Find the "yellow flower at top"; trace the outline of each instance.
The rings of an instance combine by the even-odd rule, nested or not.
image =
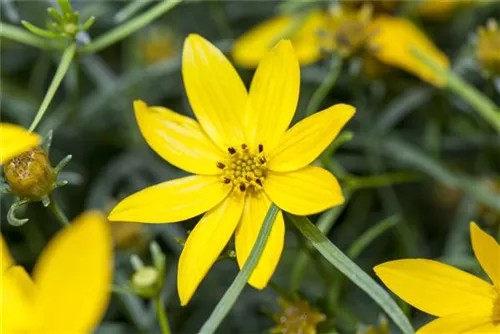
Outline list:
[[[469,5],[473,3],[473,1],[467,0],[426,0],[421,2],[418,6],[418,13],[423,17],[428,19],[437,20],[445,20],[450,18],[450,17],[457,8],[462,7]]]
[[[112,281],[112,246],[109,225],[104,216],[96,212],[88,212],[76,219],[72,225],[59,232],[48,244],[41,255],[30,277],[22,267],[14,264],[4,240],[0,237],[1,262],[0,275],[0,313],[1,333],[91,333],[101,320],[108,305],[110,294],[110,285]]]
[[[182,72],[188,99],[198,121],[161,107],[151,107],[141,101],[135,101],[134,108],[140,130],[151,148],[170,163],[194,175],[165,182],[145,189],[121,201],[109,215],[109,220],[154,223],[172,223],[188,219],[206,212],[188,237],[180,257],[178,275],[178,290],[182,306],[187,304],[198,286],[234,233],[238,265],[243,266],[255,242],[265,216],[272,201],[281,209],[297,215],[311,215],[340,204],[344,201],[341,189],[335,177],[324,169],[310,165],[333,140],[356,111],[352,106],[342,104],[334,105],[303,120],[288,129],[297,107],[300,83],[300,68],[290,40],[280,41],[260,63],[248,92],[233,66],[220,50],[199,35],[192,34],[185,40],[182,58]],[[266,286],[277,265],[283,248],[285,233],[283,215],[279,212],[262,255],[249,280],[250,284],[260,290]]]
[[[2,164],[17,156],[25,151],[36,146],[40,143],[41,139],[37,134],[30,133],[23,128],[19,126],[13,124],[5,123],[0,123],[0,164]]]
[[[480,229],[475,223],[471,223],[470,227],[473,250],[480,264],[491,280],[492,284],[468,273],[437,261],[422,259],[410,259],[391,261],[374,267],[375,272],[388,288],[405,301],[417,308],[438,318],[419,329],[418,334],[442,334],[446,333],[461,334],[500,333],[500,246],[495,239]]]
[[[332,10],[336,14],[343,13],[344,19],[336,15],[328,15],[320,11],[314,12],[305,20],[302,27],[290,36],[292,42],[298,55],[305,53],[310,57],[299,58],[302,65],[308,65],[325,57],[324,49],[330,50],[331,46],[344,46],[338,40],[339,36],[350,36],[349,42],[355,41],[356,49],[360,49],[364,43],[364,51],[381,62],[404,70],[430,83],[438,86],[444,83],[442,79],[434,74],[428,67],[414,56],[412,49],[416,49],[427,56],[435,63],[445,69],[449,69],[449,62],[447,58],[421,30],[408,19],[383,15],[368,23],[367,6],[360,7],[358,15],[353,15],[353,9],[349,6],[344,6],[339,10]],[[287,34],[294,19],[290,16],[281,16],[261,23],[241,36],[233,45],[232,55],[235,62],[239,65],[246,67],[255,67],[266,51],[270,49],[276,41],[277,36]],[[324,40],[324,36],[331,36],[336,39],[329,42]],[[338,49],[342,53],[342,48]]]

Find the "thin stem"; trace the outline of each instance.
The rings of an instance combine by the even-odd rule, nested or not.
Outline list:
[[[37,48],[44,50],[50,50],[57,49],[47,40],[39,37],[18,27],[6,23],[0,22],[0,37],[8,39],[31,46]]]
[[[61,61],[53,79],[36,115],[29,129],[30,133],[34,130],[42,119],[49,106],[49,105],[53,98],[65,75],[68,70],[73,59],[76,51],[76,45],[74,43],[67,47],[62,56]]]
[[[313,94],[307,106],[306,111],[306,116],[312,115],[314,113],[318,110],[321,104],[336,82],[339,74],[342,67],[342,58],[338,53],[334,53],[331,58],[329,70],[326,76],[323,81],[317,89]]]
[[[491,100],[473,86],[469,84],[460,77],[452,72],[445,69],[438,65],[429,57],[417,49],[412,49],[411,51],[414,55],[418,59],[434,71],[445,79],[445,87],[457,94],[464,100],[468,102],[482,117],[494,127],[496,131],[500,133],[500,108]]]
[[[158,319],[160,324],[162,334],[171,334],[170,326],[169,325],[168,320],[165,309],[160,296],[158,296],[154,298],[154,302],[157,312]]]
[[[70,223],[67,217],[61,208],[53,197],[50,198],[50,203],[48,207],[49,209],[63,227],[69,227]]]
[[[171,0],[167,1],[163,1],[142,14],[102,35],[92,42],[88,44],[81,49],[81,54],[96,53],[121,40],[136,31],[142,28],[154,20],[167,12],[183,1],[181,0]]]

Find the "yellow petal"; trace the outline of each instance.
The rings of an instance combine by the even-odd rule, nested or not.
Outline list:
[[[283,173],[270,172],[264,182],[264,190],[273,202],[282,210],[298,215],[309,215],[318,213],[344,202],[344,198],[339,184],[335,177],[329,172],[321,168],[313,166],[309,166],[296,171]]]
[[[245,87],[236,70],[219,49],[199,35],[191,34],[185,40],[182,59],[182,74],[187,95],[192,108],[201,126],[211,139],[225,152],[228,147],[241,144],[244,140],[243,125],[243,117],[248,95]]]
[[[236,231],[235,240],[237,259],[240,268],[242,268],[248,257],[254,245],[262,225],[264,219],[271,203],[264,192],[259,192],[254,194],[250,194],[247,198],[241,221]],[[256,266],[249,279],[248,283],[258,289],[262,289],[266,287],[274,272],[279,261],[283,248],[285,236],[285,230],[283,216],[280,210],[275,220],[264,250]]]
[[[209,175],[221,174],[221,170],[216,166],[217,162],[224,158],[223,154],[206,135],[196,121],[190,118],[174,112],[166,108],[158,107],[150,107],[142,101],[138,100],[134,102],[135,114],[140,130],[150,147],[164,159],[173,165],[179,168],[194,174]]]
[[[349,105],[343,104],[338,104],[308,117],[299,122],[286,132],[274,150],[268,154],[268,168],[274,171],[284,172],[297,170],[308,165],[312,162],[328,147],[348,121],[351,119],[355,112],[355,108]]]
[[[377,275],[389,289],[406,302],[423,311],[433,315],[441,317],[457,313],[478,312],[491,312],[497,294],[492,285],[468,273],[439,262],[425,259],[409,259],[386,262],[373,268]]]
[[[113,209],[109,215],[109,220],[114,221],[140,222],[147,223],[169,223],[181,221],[194,217],[211,209],[221,202],[227,195],[231,189],[229,186],[223,184],[217,176],[203,176],[195,175],[164,182],[146,188],[124,199]]]
[[[471,239],[474,252],[479,262],[499,292],[500,292],[500,246],[493,237],[489,235],[479,228],[475,223],[471,223],[470,226]]]
[[[500,325],[493,325],[491,318],[491,315],[487,315],[479,313],[462,313],[446,316],[435,320],[429,323],[418,330],[416,334],[442,334],[446,333],[461,334],[491,334],[500,332]]]
[[[317,61],[321,58],[320,45],[321,41],[318,32],[326,27],[326,16],[320,11],[312,13],[306,18],[301,27],[290,36],[288,33],[294,24],[294,18],[290,16],[279,16],[263,22],[259,24],[238,38],[233,45],[232,56],[236,64],[248,68],[256,68],[259,63],[266,55],[276,42],[282,38],[290,38],[294,47],[297,57],[301,65],[307,65]]]
[[[287,40],[283,40],[278,43],[268,54],[262,61],[256,71],[251,84],[250,93],[251,109],[253,112],[246,114],[245,126],[247,130],[249,142],[254,147],[259,144],[263,144],[266,150],[272,150],[288,127],[296,111],[299,96],[300,84],[300,68],[291,43]]]
[[[111,233],[109,224],[103,215],[96,211],[92,211],[83,214],[77,218],[71,226],[62,230],[52,239],[44,250],[34,269],[33,278],[39,294],[37,302],[37,312],[44,320],[44,329],[39,332],[52,333],[89,333],[98,325],[104,315],[110,298],[110,286],[112,282],[112,246]]]
[[[14,264],[14,262],[11,256],[7,245],[2,235],[0,235],[0,275],[8,268]]]
[[[22,267],[18,266],[14,266],[0,273],[0,326],[1,333],[12,333],[35,332],[39,324],[39,319],[35,315],[33,307],[33,303],[36,297],[36,289],[30,277]]]
[[[23,128],[19,126],[12,124],[4,123],[0,123],[0,165],[8,161],[16,156],[33,147],[38,145],[41,139],[37,134],[30,133]]]
[[[370,40],[370,46],[374,50],[372,54],[381,62],[400,68],[419,77],[423,80],[435,85],[440,86],[445,83],[443,78],[436,74],[426,65],[413,55],[412,50],[415,49],[430,58],[436,65],[441,67],[446,70],[449,69],[449,60],[420,29],[407,19],[385,16],[381,16],[375,20],[371,28],[373,37]]]
[[[182,306],[187,304],[203,279],[229,241],[240,219],[244,204],[245,198],[239,194],[232,194],[225,200],[216,207],[205,214],[188,236],[179,260],[178,279],[178,291]]]

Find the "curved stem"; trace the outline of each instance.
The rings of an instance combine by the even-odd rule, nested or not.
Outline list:
[[[321,104],[336,82],[342,66],[342,57],[338,53],[334,53],[331,58],[329,71],[323,81],[317,89],[313,94],[307,106],[306,111],[306,116],[312,115],[314,113],[318,110]]]
[[[157,312],[158,319],[160,324],[162,334],[170,334],[171,332],[169,325],[168,320],[165,309],[160,296],[158,296],[154,298],[154,302]]]
[[[33,121],[29,128],[29,131],[32,132],[37,126],[42,119],[49,106],[49,105],[69,68],[75,54],[76,50],[76,45],[74,43],[67,47],[62,56],[61,61],[54,77],[45,96]]]
[[[0,23],[0,37],[8,39],[34,47],[38,48],[42,50],[51,50],[56,49],[49,41],[28,32],[27,31],[16,26],[1,22]]]
[[[55,199],[51,197],[49,206],[48,207],[49,209],[63,227],[69,227],[70,225],[69,221],[67,217],[58,204],[55,200]]]

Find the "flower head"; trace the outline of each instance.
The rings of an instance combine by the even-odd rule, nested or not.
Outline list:
[[[299,95],[300,77],[299,65],[290,41],[280,41],[260,63],[248,92],[233,66],[217,48],[199,35],[191,35],[185,40],[182,61],[182,71],[186,92],[197,121],[161,107],[151,107],[141,101],[135,101],[134,107],[140,130],[151,148],[170,163],[194,175],[165,182],[145,189],[123,200],[110,213],[109,219],[115,221],[130,221],[152,223],[168,223],[181,221],[206,212],[187,238],[180,258],[178,274],[178,287],[181,303],[185,305],[234,233],[238,264],[242,268],[254,244],[269,206],[273,201],[280,209],[299,215],[307,215],[320,212],[343,202],[343,196],[337,180],[331,173],[321,168],[310,165],[331,142],[354,113],[354,107],[342,104],[333,106],[301,121],[287,131],[296,109]],[[260,290],[266,286],[279,260],[284,244],[284,221],[280,211],[275,221],[264,251],[248,282]]]
[[[273,314],[273,319],[277,324],[271,331],[271,333],[276,334],[300,333],[307,334],[316,334],[318,324],[326,320],[326,316],[317,310],[310,306],[306,300],[286,300],[280,297],[278,301],[282,309],[280,312]]]
[[[470,227],[473,250],[480,264],[491,280],[492,284],[470,274],[445,264],[435,261],[423,259],[411,259],[391,261],[377,266],[373,269],[386,286],[402,299],[417,308],[438,318],[421,328],[417,333],[500,333],[500,246],[495,239],[480,229],[475,223],[471,223]]]
[[[476,53],[476,57],[482,68],[487,73],[493,75],[500,75],[500,30],[498,26],[498,22],[493,19],[489,19],[485,27],[480,27],[478,30],[478,37]]]
[[[4,164],[6,162],[31,148],[36,146],[40,143],[41,139],[37,134],[30,133],[21,127],[13,124],[5,123],[0,123],[0,164]]]
[[[103,316],[109,301],[112,267],[112,255],[109,225],[101,214],[94,212],[88,212],[77,218],[71,226],[63,230],[51,240],[41,255],[30,277],[21,266],[15,266],[2,237],[1,239],[1,262],[0,313],[2,333],[90,333],[98,324]],[[93,244],[89,248],[89,240]]]

